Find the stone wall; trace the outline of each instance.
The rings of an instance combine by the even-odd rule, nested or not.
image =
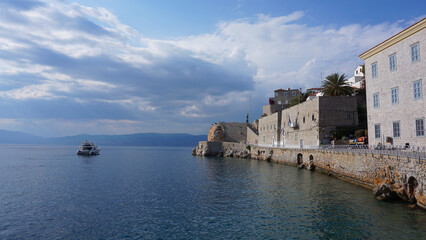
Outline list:
[[[316,147],[322,143],[329,143],[330,132],[339,126],[357,126],[358,122],[357,101],[355,96],[331,97],[327,97],[321,96],[294,106],[276,113],[263,117],[259,119],[259,145],[266,145],[283,146],[293,148],[301,147],[306,148],[311,148]]]
[[[229,142],[211,142],[201,141],[193,151],[193,155],[206,156],[218,156],[251,158],[254,159],[271,161],[284,164],[296,166],[312,170],[314,169],[369,188],[375,188],[376,198],[385,200],[394,198],[412,202],[421,207],[426,209],[426,197],[423,192],[426,192],[426,159],[406,157],[401,157],[383,154],[341,152],[330,150],[308,149],[291,149],[260,147],[252,145],[249,149],[246,144]]]
[[[200,141],[196,148],[193,149],[193,155],[204,156],[220,156],[233,157],[233,156],[246,158],[249,157],[249,151],[246,147],[247,145],[243,143],[229,142],[216,142],[204,141]]]
[[[309,149],[284,149],[257,147],[252,146],[251,153],[251,158],[263,160],[268,160],[280,163],[297,166],[303,166],[316,169],[349,181],[371,188],[379,189],[386,185],[398,198],[408,201],[416,202],[421,208],[426,208],[426,196],[423,195],[426,190],[426,160],[424,159],[400,157],[390,155],[376,154],[351,153]]]
[[[271,115],[263,117],[259,119],[259,136],[258,141],[260,145],[270,145],[275,144],[278,138],[278,131],[277,131],[279,127],[278,124],[279,115],[280,114],[276,113],[271,114]]]
[[[319,146],[319,110],[320,112],[319,102],[321,97],[314,98],[316,99],[303,102],[283,111],[282,114],[282,122],[281,124],[284,131],[284,146],[291,147],[300,147],[301,145],[304,147],[315,146]]]
[[[213,124],[209,131],[208,136],[208,141],[215,142],[245,142],[247,137],[247,123],[229,122],[230,123],[220,122],[218,123]]]
[[[247,126],[247,144],[252,144],[256,145],[258,144],[259,136],[257,132],[249,126]]]

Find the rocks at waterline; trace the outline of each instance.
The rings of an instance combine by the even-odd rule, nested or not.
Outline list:
[[[315,165],[313,163],[309,163],[306,167],[306,169],[310,171],[314,171],[315,169]]]
[[[250,156],[250,150],[246,149],[242,150],[231,149],[227,149],[223,147],[222,143],[216,142],[204,142],[204,144],[200,142],[200,144],[195,147],[192,152],[193,155],[200,156],[214,156],[244,158],[249,158]],[[242,149],[244,148],[239,148]]]
[[[378,187],[374,189],[375,195],[378,200],[385,201],[395,201],[402,200],[398,193],[397,194],[397,190],[392,184],[388,183],[383,183]]]

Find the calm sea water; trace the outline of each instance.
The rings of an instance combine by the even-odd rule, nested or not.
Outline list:
[[[190,156],[192,148],[109,147],[104,147],[98,157],[80,157],[76,155],[77,147],[37,146],[4,146],[0,147],[0,239],[172,239],[426,239],[426,211],[398,203],[387,203],[376,201],[370,190],[321,174],[283,165],[246,159],[204,158]]]

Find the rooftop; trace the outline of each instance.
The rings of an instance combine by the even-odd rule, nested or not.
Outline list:
[[[287,90],[281,88],[281,89],[274,90],[274,92],[283,91],[299,91],[299,89],[292,89],[288,88]]]

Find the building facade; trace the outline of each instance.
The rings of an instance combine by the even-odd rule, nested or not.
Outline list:
[[[281,136],[280,134],[281,130],[280,128],[282,112],[280,111],[279,111],[260,118],[259,120],[258,135],[259,135],[258,140],[258,145],[265,146],[278,146],[281,141]]]
[[[386,145],[384,144],[418,146],[422,147],[426,146],[425,124],[426,110],[425,92],[426,70],[426,17],[420,21],[372,48],[360,55],[365,64],[368,124],[369,140],[370,145]]]
[[[322,96],[313,99],[261,118],[259,120],[259,133],[258,144],[265,146],[285,147],[294,148],[316,148],[321,144],[326,144],[330,143],[330,132],[336,129],[336,127],[344,127],[346,126],[353,127],[358,125],[357,101],[355,96],[329,97]]]
[[[269,99],[269,104],[263,106],[263,114],[268,115],[270,115],[274,113],[287,108],[290,107],[290,103],[293,98],[300,97],[301,95],[301,91],[297,89],[292,89],[288,88],[287,90],[281,89],[275,90],[274,93],[274,97],[270,98]]]

